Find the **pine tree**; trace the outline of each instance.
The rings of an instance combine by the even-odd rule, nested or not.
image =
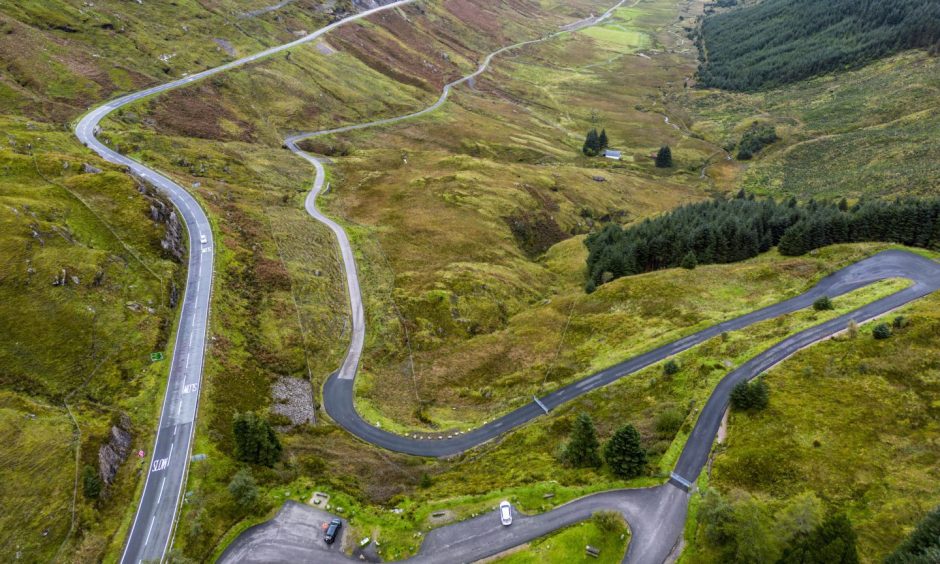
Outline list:
[[[601,465],[601,459],[599,453],[599,444],[593,422],[589,415],[582,412],[576,419],[571,437],[563,453],[563,459],[567,464],[577,467],[597,467]]]
[[[645,469],[647,458],[646,453],[641,444],[640,435],[633,425],[627,424],[618,430],[605,445],[604,452],[604,457],[614,474],[621,478],[628,479],[642,474]]]
[[[823,296],[814,301],[813,306],[814,310],[819,311],[831,310],[834,308],[833,304],[831,300],[828,296]]]
[[[605,129],[602,129],[599,138],[599,152],[604,150],[608,148],[609,140]]]
[[[683,258],[680,263],[680,267],[691,270],[696,268],[698,264],[697,258],[694,251],[690,250]]]
[[[750,402],[751,400],[748,383],[746,382],[740,382],[733,387],[730,396],[730,402],[733,409],[740,410],[748,410],[751,406]]]
[[[600,151],[600,139],[596,129],[592,128],[587,134],[582,150],[583,154],[587,156],[597,156]]]
[[[847,199],[843,197],[840,201],[838,205],[838,209],[843,212],[847,212],[849,208],[848,204]]]
[[[672,156],[670,147],[667,145],[663,145],[659,150],[656,156],[655,163],[656,168],[669,168],[673,166]]]
[[[769,386],[761,376],[749,385],[749,387],[751,408],[755,410],[764,410],[769,404]]]
[[[274,430],[268,421],[259,417],[252,412],[236,413],[233,419],[233,433],[235,441],[237,459],[244,462],[273,466],[280,458],[282,447]]]
[[[940,562],[940,505],[925,516],[908,538],[891,554],[885,560],[885,564],[925,564],[929,562]]]
[[[858,564],[858,558],[855,533],[848,518],[843,515],[839,515],[828,518],[808,535],[797,537],[791,545],[785,548],[777,564]]]

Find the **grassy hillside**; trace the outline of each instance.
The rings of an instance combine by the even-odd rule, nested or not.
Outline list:
[[[0,128],[6,141],[0,152],[5,181],[0,189],[0,259],[3,265],[0,281],[0,324],[4,329],[0,345],[0,414],[4,440],[0,442],[2,476],[0,552],[6,559],[51,560],[55,555],[81,554],[83,558],[97,559],[111,542],[137,484],[132,465],[122,466],[101,500],[84,498],[80,484],[73,500],[80,471],[88,465],[99,477],[99,449],[109,442],[112,424],[130,432],[132,447],[147,449],[166,363],[150,363],[150,352],[167,351],[178,294],[180,267],[160,245],[166,235],[166,224],[152,219],[153,208],[164,205],[158,199],[141,194],[132,179],[86,154],[69,132],[20,119],[0,118]]]
[[[821,77],[755,94],[746,94],[709,90],[688,91],[673,97],[674,105],[688,109],[688,121],[693,132],[718,144],[730,147],[737,143],[746,129],[755,121],[774,125],[781,140],[766,148],[747,164],[724,162],[722,167],[709,167],[708,172],[721,186],[738,187],[760,194],[829,199],[914,195],[921,196],[935,195],[940,176],[940,145],[937,141],[940,128],[940,112],[934,102],[940,90],[940,59],[919,50],[877,61],[859,70]]]
[[[766,379],[772,389],[769,409],[757,415],[732,414],[726,443],[717,450],[708,484],[737,504],[757,504],[759,520],[772,524],[774,512],[804,492],[813,492],[825,510],[845,512],[855,525],[861,562],[880,562],[940,500],[937,470],[940,459],[940,414],[937,399],[940,392],[937,377],[940,364],[935,342],[940,320],[937,315],[940,299],[933,295],[896,312],[906,317],[909,324],[885,341],[874,340],[867,329],[855,339],[843,336],[799,353],[793,359],[770,371]],[[699,529],[692,528],[691,546],[682,562],[725,562],[721,546],[706,541]]]
[[[704,86],[734,90],[757,90],[797,81],[819,74],[860,66],[875,59],[913,48],[940,49],[940,5],[930,0],[896,0],[889,2],[871,2],[859,0],[766,0],[705,18],[698,37],[701,60],[698,76]]]
[[[6,71],[0,79],[0,114],[24,115],[60,123],[70,120],[94,103],[113,96],[214,66],[272,45],[293,40],[302,30],[314,30],[346,10],[340,5],[311,0],[289,4],[280,10],[255,17],[246,17],[244,12],[265,2],[224,0],[208,3],[189,0],[175,3],[155,2],[50,0],[41,2],[7,2],[0,6],[0,57],[4,62]]]

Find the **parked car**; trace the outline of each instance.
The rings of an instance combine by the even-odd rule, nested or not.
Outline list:
[[[508,526],[512,524],[512,507],[509,502],[504,500],[500,503],[499,507],[500,519],[503,526]]]
[[[324,540],[326,544],[333,544],[337,537],[342,526],[342,521],[338,518],[333,518],[330,522],[327,528],[326,532],[324,536]]]

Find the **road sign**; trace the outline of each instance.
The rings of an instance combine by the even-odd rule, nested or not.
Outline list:
[[[164,359],[164,354],[161,352],[155,352],[150,354],[150,358],[152,362],[155,362],[160,361]]]
[[[140,458],[144,458],[145,456],[145,451],[143,450],[138,450],[137,455]]]

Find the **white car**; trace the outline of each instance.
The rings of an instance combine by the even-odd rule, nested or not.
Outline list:
[[[500,503],[499,507],[500,519],[503,526],[508,526],[512,524],[512,507],[509,502],[504,500]]]
[[[207,244],[207,239],[206,235],[201,235],[200,240],[203,245]]]

